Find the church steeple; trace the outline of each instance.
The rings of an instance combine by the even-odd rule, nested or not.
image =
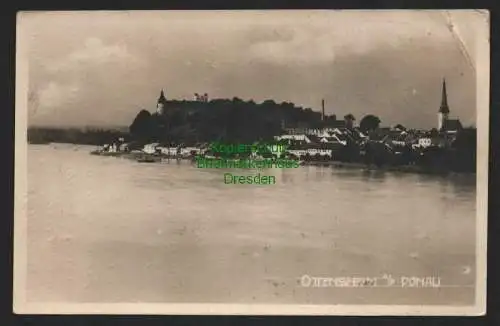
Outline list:
[[[447,97],[446,84],[445,80],[443,77],[442,91],[442,95],[441,104],[439,112],[442,113],[447,114],[450,112],[449,109],[447,101]]]
[[[443,77],[442,92],[442,96],[440,108],[438,112],[438,130],[442,130],[443,127],[448,119],[449,109],[447,101],[447,97],[446,84],[445,80]]]

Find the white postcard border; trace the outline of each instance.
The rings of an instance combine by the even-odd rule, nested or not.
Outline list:
[[[489,11],[481,10],[476,14],[485,15],[485,23],[477,33],[476,43],[477,117],[477,181],[476,256],[476,298],[474,306],[442,306],[428,305],[424,306],[384,305],[305,305],[289,304],[285,305],[265,304],[166,304],[130,303],[104,304],[106,303],[70,304],[64,302],[44,303],[31,303],[26,298],[27,255],[27,137],[28,72],[29,68],[27,56],[29,50],[28,38],[26,34],[27,12],[17,14],[15,113],[15,165],[14,204],[14,249],[13,310],[15,314],[107,314],[204,315],[348,315],[371,316],[383,315],[387,316],[400,315],[465,316],[476,316],[486,314],[486,282],[488,179],[489,145],[489,101],[490,78]]]

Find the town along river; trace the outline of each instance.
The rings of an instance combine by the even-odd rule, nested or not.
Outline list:
[[[414,174],[309,166],[296,168],[264,170],[265,174],[275,176],[275,185],[224,184],[224,169],[199,169],[188,161],[146,164],[126,159],[88,155],[92,148],[65,144],[28,145],[28,250],[27,295],[30,301],[109,302],[142,302],[350,304],[412,304],[473,305],[475,278],[475,176],[460,175],[443,177]],[[301,286],[301,277],[381,277],[390,273],[397,281],[401,277],[440,277],[441,288],[351,288],[339,287],[315,288]],[[240,175],[255,174],[259,171],[240,170],[233,173]]]

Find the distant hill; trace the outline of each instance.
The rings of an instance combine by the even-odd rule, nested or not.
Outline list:
[[[113,130],[127,132],[129,131],[129,126],[125,125],[102,124],[104,125],[82,125],[78,126],[70,125],[30,125],[29,124],[28,129],[56,129],[60,130],[63,129],[86,130]]]

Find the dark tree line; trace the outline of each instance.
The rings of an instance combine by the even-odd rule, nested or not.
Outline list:
[[[370,114],[363,117],[360,122],[360,129],[364,132],[377,129],[382,121],[376,116]]]
[[[95,128],[86,128],[82,129],[78,128],[69,128],[69,129],[45,127],[29,127],[27,133],[28,143],[71,143],[76,144],[99,145],[112,142],[122,137],[127,139],[128,135],[128,132],[118,130],[114,130]]]
[[[380,166],[416,165],[428,171],[441,172],[476,172],[476,142],[477,132],[476,128],[464,128],[458,132],[455,140],[451,142],[451,146],[447,147],[431,146],[427,148],[414,150],[410,145],[396,147],[392,150],[383,143],[367,143],[363,148],[366,154],[363,157],[363,162],[367,164],[372,164]]]

